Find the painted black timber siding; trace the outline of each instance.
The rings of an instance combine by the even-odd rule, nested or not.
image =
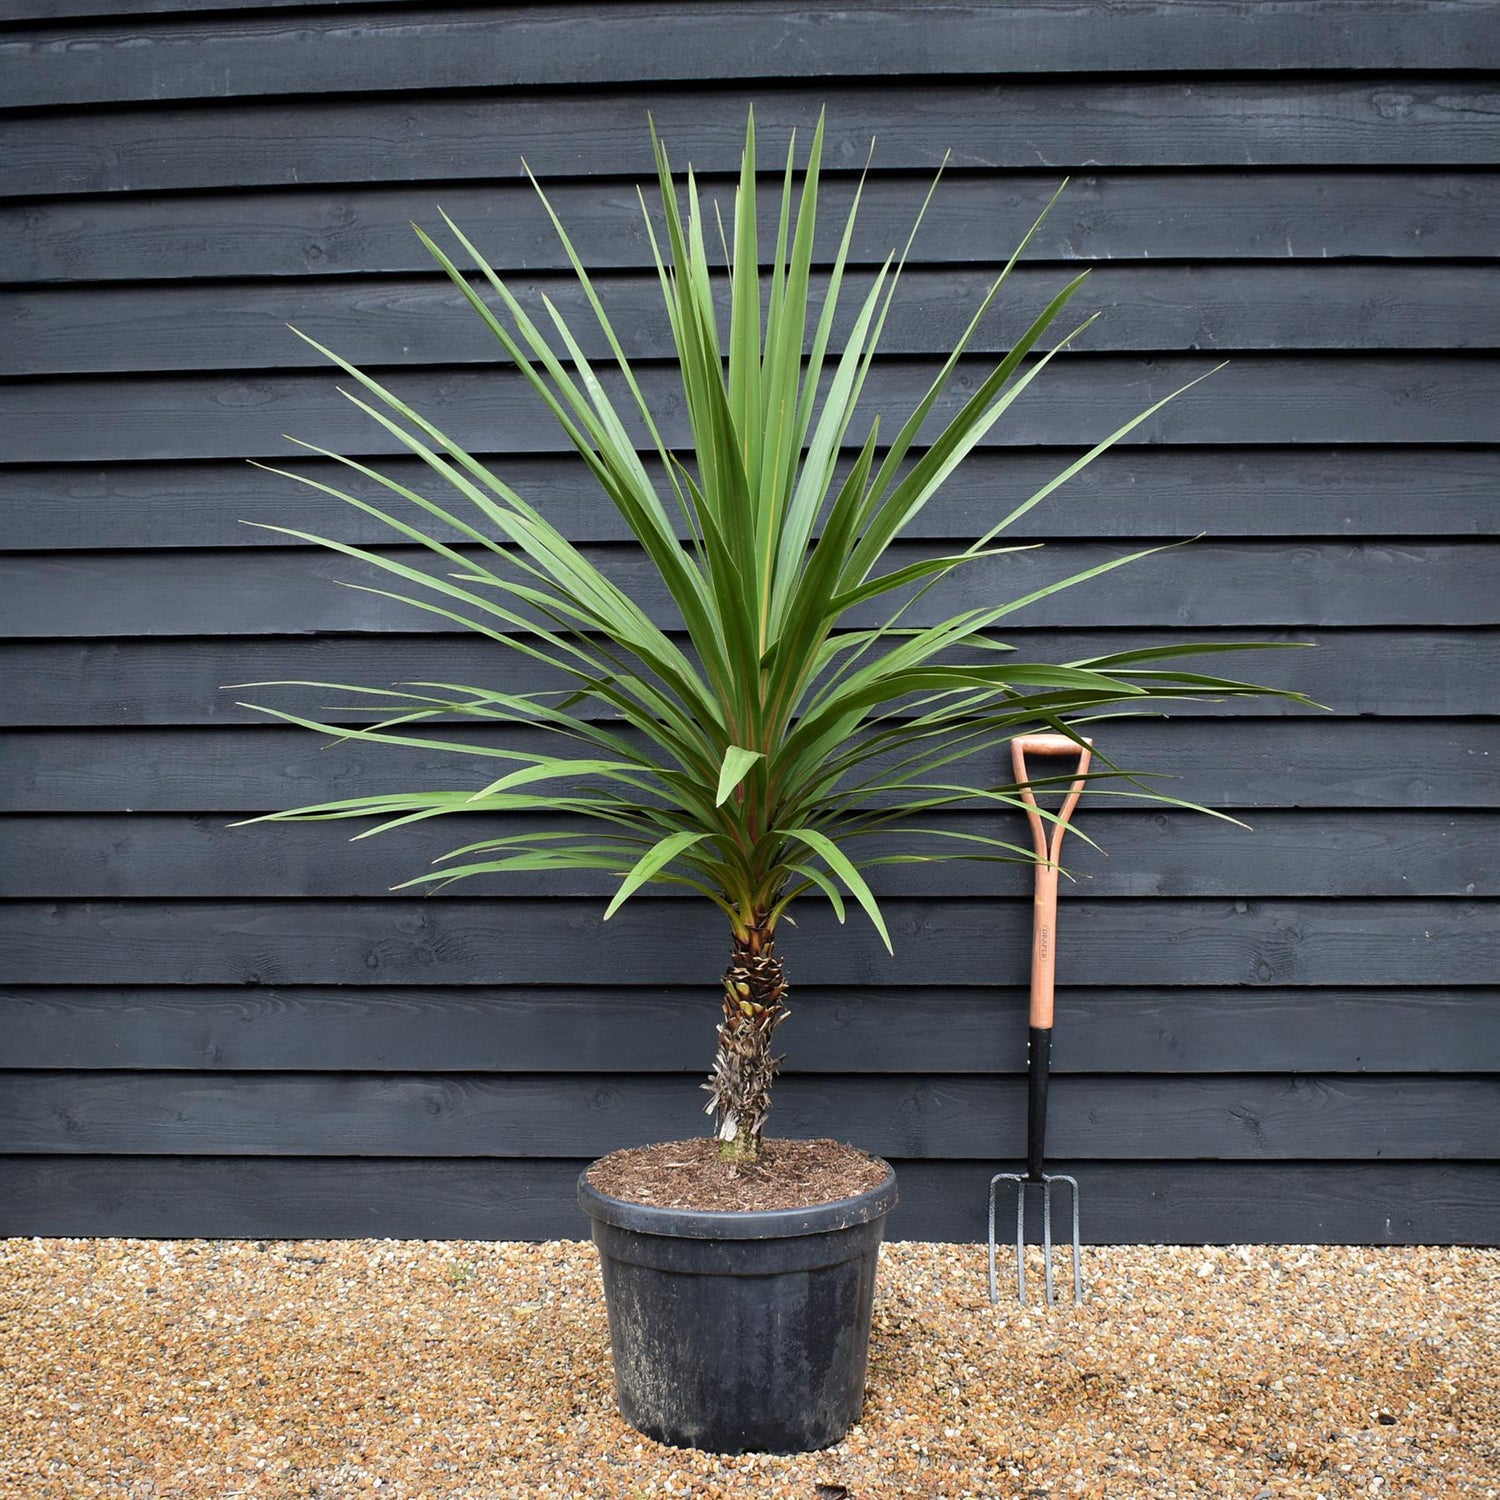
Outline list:
[[[0,345],[0,754],[0,1234],[579,1236],[571,1179],[592,1154],[696,1130],[724,940],[711,914],[670,896],[639,898],[606,927],[598,879],[477,885],[425,901],[389,891],[431,855],[423,835],[351,846],[326,826],[228,828],[237,817],[425,775],[425,758],[364,745],[335,752],[247,713],[219,685],[272,678],[477,680],[515,672],[475,641],[333,584],[356,570],[242,519],[383,544],[366,519],[246,465],[254,457],[302,467],[282,433],[385,456],[286,322],[375,367],[545,501],[564,529],[658,604],[620,531],[434,272],[408,226],[446,208],[518,284],[569,301],[565,267],[519,163],[545,178],[673,425],[678,423],[633,184],[649,173],[646,112],[714,194],[731,181],[747,102],[771,138],[829,108],[830,197],[841,200],[879,137],[857,256],[866,267],[898,242],[935,166],[953,150],[873,384],[891,401],[922,383],[985,281],[1064,176],[1073,178],[980,347],[1001,348],[1018,315],[1084,264],[1097,268],[1081,299],[1106,314],[923,517],[910,553],[960,540],[1134,411],[1225,358],[1228,366],[1026,520],[1005,580],[1043,580],[1144,542],[1204,539],[1038,607],[1013,632],[1027,651],[1069,657],[1128,643],[1251,635],[1316,643],[1246,670],[1306,690],[1330,711],[1200,704],[1098,732],[1112,753],[1254,827],[1095,800],[1080,815],[1109,856],[1079,849],[1063,913],[1051,1147],[1081,1179],[1089,1240],[1500,1241],[1500,721],[1500,480],[1499,11],[1486,0],[832,6],[602,3],[505,6],[15,0],[0,38],[0,270],[7,278]],[[795,986],[776,1128],[853,1139],[898,1163],[898,1237],[978,1238],[987,1176],[1022,1153],[1027,901],[1022,874],[949,867],[883,877],[897,955],[812,907],[784,937]]]

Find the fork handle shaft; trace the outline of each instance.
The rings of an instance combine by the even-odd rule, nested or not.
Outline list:
[[[1049,1029],[1053,1026],[1055,1003],[1056,943],[1059,873],[1057,866],[1039,864],[1035,867],[1029,1013],[1029,1022],[1032,1029]]]
[[[1045,1150],[1045,1137],[1052,1028],[1032,1026],[1028,1033],[1028,1099],[1027,1174],[1030,1181],[1042,1181]]]

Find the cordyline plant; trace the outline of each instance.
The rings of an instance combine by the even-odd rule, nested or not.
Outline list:
[[[1126,556],[1035,591],[923,626],[902,623],[915,598],[967,567],[1013,549],[994,545],[1001,532],[1163,405],[1160,401],[1100,443],[957,553],[894,565],[890,550],[955,469],[1079,330],[1027,361],[1085,278],[1070,280],[945,424],[933,419],[969,343],[1027,242],[1002,270],[927,390],[894,432],[850,432],[901,269],[894,254],[878,269],[837,349],[833,329],[859,203],[857,191],[829,270],[814,281],[814,234],[824,125],[819,121],[800,182],[789,147],[769,264],[757,220],[754,116],[750,118],[731,224],[708,223],[691,170],[681,193],[654,133],[664,227],[646,218],[685,397],[690,450],[672,452],[566,231],[542,195],[625,393],[613,400],[585,355],[580,337],[547,298],[534,318],[451,220],[446,226],[493,295],[492,303],[426,233],[421,239],[545,405],[659,573],[687,636],[683,647],[510,485],[375,380],[315,343],[359,385],[345,395],[445,482],[444,504],[316,444],[302,445],[363,475],[476,548],[480,559],[346,491],[291,473],[431,551],[433,573],[363,548],[285,528],[269,528],[340,551],[421,591],[399,597],[571,679],[571,690],[525,693],[418,681],[407,692],[306,682],[363,696],[368,727],[324,723],[270,708],[276,717],[340,737],[493,757],[512,767],[480,791],[436,790],[351,798],[275,813],[272,820],[382,818],[371,833],[450,813],[549,813],[553,823],[457,848],[408,886],[507,871],[603,870],[620,878],[606,917],[649,882],[689,887],[722,910],[732,936],[708,1104],[726,1160],[757,1157],[778,1062],[771,1049],[788,988],[776,949],[777,926],[800,896],[821,893],[842,922],[847,894],[891,944],[865,871],[885,863],[950,859],[1032,860],[1031,851],[941,820],[960,804],[1014,805],[1014,784],[974,782],[972,767],[1004,740],[1042,725],[1077,736],[1068,723],[1106,706],[1273,690],[1155,665],[1162,658],[1235,646],[1143,649],[1056,665],[1014,660],[992,630],[1026,605],[1133,559]],[[453,716],[552,731],[564,745],[557,755],[411,734],[411,725]],[[730,294],[727,331],[715,310],[710,242],[721,244]],[[852,621],[884,602],[881,624]]]

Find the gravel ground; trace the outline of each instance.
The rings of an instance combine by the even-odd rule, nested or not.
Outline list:
[[[725,1458],[659,1447],[630,1430],[612,1409],[606,1327],[592,1246],[582,1243],[0,1240],[0,1494],[7,1500],[217,1500],[380,1495],[405,1500],[678,1495],[853,1500],[893,1497],[1236,1497],[1487,1497],[1500,1495],[1500,1250],[1235,1247],[1088,1250],[1089,1302],[1047,1310],[987,1304],[983,1247],[896,1243],[882,1250],[865,1420],[839,1447],[814,1456]]]

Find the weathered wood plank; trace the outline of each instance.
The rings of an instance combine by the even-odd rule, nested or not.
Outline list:
[[[0,46],[0,97],[16,107],[352,92],[526,88],[688,80],[878,77],[1225,71],[1483,68],[1500,52],[1500,24],[1493,10],[1472,0],[1430,0],[1427,5],[1289,3],[1270,10],[1238,0],[1177,0],[1173,5],[1108,1],[1090,6],[1030,0],[1005,5],[950,4],[934,10],[896,3],[849,7],[833,0],[737,6],[718,0],[678,0],[669,8],[644,3],[519,5],[495,15],[467,10],[384,8],[375,16],[244,16],[208,23],[192,19],[34,31]]]
[[[890,86],[858,82],[831,89],[729,84],[633,91],[561,91],[535,95],[418,95],[408,99],[338,98],[99,108],[70,117],[22,113],[0,123],[0,147],[12,167],[7,191],[15,196],[304,184],[522,178],[522,156],[543,181],[608,171],[649,178],[654,171],[645,119],[648,107],[675,158],[712,173],[737,169],[750,102],[768,146],[794,128],[810,129],[826,102],[828,164],[857,169],[880,137],[879,170],[935,169],[950,149],[958,168],[1361,166],[1493,166],[1494,85],[1481,78],[1421,78],[1393,74],[1326,80],[1097,81],[1086,91],[1069,82],[956,83],[924,93],[923,109],[888,140]]]
[[[1407,449],[1393,447],[1213,449],[1134,446],[1106,452],[1051,499],[1008,528],[1007,537],[1018,540],[1195,535],[1207,531],[1216,537],[1493,536],[1500,533],[1500,449]],[[299,545],[294,540],[242,522],[280,525],[362,545],[387,541],[389,529],[357,509],[236,460],[218,462],[140,463],[98,467],[54,465],[0,469],[0,527],[10,551],[39,551]],[[1005,513],[1002,506],[1033,494],[1068,465],[1074,452],[989,450],[972,454],[912,522],[905,535],[953,539],[977,537]],[[571,456],[485,457],[516,490],[536,502],[567,537],[579,542],[628,540],[628,530],[581,463]],[[372,498],[378,487],[329,462],[286,464],[286,468]],[[382,472],[421,493],[429,489],[430,472],[417,460],[392,457],[381,463]],[[460,538],[429,517],[434,536],[454,542]]]
[[[482,787],[487,774],[478,759],[471,765],[450,754],[346,742],[333,753],[301,729],[249,726],[8,731],[0,745],[6,776],[0,779],[0,811],[36,813],[131,812],[228,813],[271,811],[336,796],[373,795],[401,783]],[[1305,719],[1199,720],[1189,732],[1174,720],[1121,718],[1095,728],[1096,743],[1121,765],[1156,772],[1170,794],[1225,809],[1296,808],[1445,809],[1500,808],[1500,722],[1369,719],[1352,736],[1347,722],[1321,715]],[[530,731],[479,732],[454,728],[444,734],[519,748],[543,749],[547,735]]]
[[[322,372],[251,374],[77,377],[0,386],[0,441],[12,461],[33,463],[292,456],[287,432],[342,453],[386,455],[400,444],[341,396],[331,376]],[[1241,354],[1190,394],[1132,432],[1126,443],[1237,445],[1491,443],[1494,411],[1500,404],[1500,361],[1483,357]],[[1085,354],[1061,359],[989,434],[985,446],[1092,445],[1157,401],[1214,368],[1203,356]],[[519,374],[508,369],[421,369],[390,382],[397,395],[465,447],[528,453],[564,451],[566,440]],[[865,388],[864,417],[915,406],[936,372],[934,363],[897,359],[875,365]],[[670,366],[650,366],[641,371],[641,384],[669,447],[688,444],[681,392]],[[984,361],[964,361],[950,396],[936,406],[927,430],[933,433],[990,369]]]
[[[0,376],[306,368],[327,369],[324,358],[288,331],[288,323],[313,335],[354,364],[499,363],[499,345],[448,281],[429,279],[349,278],[300,284],[178,285],[92,289],[50,288],[0,294],[0,316],[9,332],[0,354]],[[1406,264],[1286,264],[1263,266],[1110,266],[1097,272],[1069,306],[1074,315],[1104,314],[1088,337],[1090,351],[1413,350],[1494,348],[1500,334],[1475,308],[1500,300],[1500,267]],[[918,268],[908,271],[884,328],[880,347],[888,355],[941,354],[958,344],[989,286],[988,272]],[[674,350],[657,280],[643,275],[598,277],[595,287],[631,359],[669,358]],[[974,353],[1001,352],[1071,276],[1072,269],[1024,267],[1014,272],[971,346]],[[606,361],[611,353],[576,279],[522,274],[511,285],[532,306],[547,296],[574,328],[589,359]],[[870,285],[867,275],[851,276],[834,339],[845,336]],[[727,285],[720,285],[721,319],[727,328]]]
[[[587,1238],[590,1227],[576,1200],[576,1179],[585,1162],[507,1160],[465,1161],[384,1161],[329,1158],[51,1157],[0,1156],[0,1236],[24,1234],[182,1238],[458,1238],[508,1239]]]
[[[289,987],[77,988],[18,986],[0,990],[0,1069],[489,1073],[707,1073],[718,1006],[711,984],[687,988],[413,988]],[[1069,986],[1061,995],[1052,1058],[1055,1073],[1312,1073],[1371,1074],[1500,1072],[1500,1006],[1495,989],[1094,989]],[[1021,1074],[1026,1067],[1026,989],[1015,986],[856,990],[798,985],[779,1035],[789,1073]]]
[[[1486,813],[1261,811],[1250,829],[1180,810],[1124,810],[1101,802],[1097,790],[1075,821],[1099,847],[1070,840],[1062,861],[1072,877],[1064,899],[1117,897],[1500,896],[1500,819]],[[391,888],[425,874],[449,850],[524,830],[566,826],[555,819],[501,815],[445,818],[356,844],[351,836],[374,822],[231,826],[219,816],[130,813],[0,817],[0,898],[138,898],[353,897],[409,900],[414,892]],[[1032,871],[1021,863],[983,864],[958,861],[877,868],[868,875],[876,895],[969,898],[1030,896]],[[550,896],[608,900],[620,883],[607,873],[572,872],[475,876],[455,891],[464,898]],[[978,813],[924,818],[923,824],[1028,843],[1020,818]],[[872,836],[858,844],[864,858],[919,847],[940,854],[952,844]],[[990,775],[1010,774],[996,755]]]
[[[596,1156],[612,1149],[702,1133],[701,1092],[688,1080],[614,1074],[597,1077],[546,1076],[109,1073],[14,1072],[0,1077],[0,1140],[7,1154],[112,1155]],[[1053,1081],[1047,1145],[1056,1156],[1103,1160],[1489,1159],[1500,1079],[1453,1077],[1240,1076],[1170,1080],[1065,1074]],[[1020,1079],[786,1076],[776,1086],[776,1127],[797,1138],[845,1134],[879,1155],[917,1159],[1012,1158],[1025,1153],[1025,1083]]]
[[[553,684],[481,638],[401,636],[375,638],[282,636],[269,639],[125,640],[0,644],[0,722],[14,726],[252,724],[266,721],[239,703],[249,695],[224,684],[291,680],[375,685],[433,680],[536,691]],[[1493,682],[1500,671],[1500,639],[1494,631],[1367,630],[1257,631],[1256,638],[1313,642],[1317,649],[1242,656],[1234,663],[1251,680],[1301,691],[1339,716],[1440,718],[1494,714]],[[1066,633],[1015,629],[1006,636],[1024,659],[1069,661],[1131,648],[1170,644],[1171,633],[1109,630]],[[1170,708],[1174,717],[1284,717],[1308,712],[1277,698],[1223,703],[1190,700]],[[277,690],[276,705],[293,711],[318,710],[331,702],[326,691],[299,696],[289,688]],[[1244,640],[1245,631],[1193,630],[1194,640]]]
[[[575,1183],[584,1160],[382,1160],[325,1158],[103,1157],[0,1156],[0,1235],[238,1238],[586,1239],[589,1223],[577,1204]],[[1082,1178],[1084,1242],[1091,1244],[1430,1244],[1441,1225],[1440,1243],[1500,1244],[1500,1167],[1473,1163],[1111,1163],[1058,1163]],[[896,1161],[901,1198],[889,1221],[889,1239],[982,1242],[988,1178],[997,1164]],[[976,1297],[985,1283],[981,1249],[971,1260]]]
[[[36,23],[56,20],[126,16],[153,17],[174,17],[182,13],[185,0],[5,0],[4,15],[11,20]],[[197,11],[246,10],[246,0],[192,0],[192,10]],[[319,0],[320,5],[369,7],[408,3],[407,0]],[[306,0],[254,0],[253,8],[259,10],[306,5]]]
[[[607,924],[601,902],[513,898],[502,902],[453,899],[371,902],[325,900],[12,902],[0,910],[1,979],[10,984],[346,984],[363,985],[703,984],[723,967],[721,919],[707,904],[637,897]],[[1073,901],[1058,983],[1083,986],[1238,985],[1274,986],[1488,984],[1500,964],[1500,903],[1470,900],[1182,900],[1154,898]],[[827,908],[812,905],[783,941],[793,985],[899,985],[1020,983],[1029,949],[1030,903],[1021,899],[920,901],[903,897],[883,903],[895,956],[857,918],[841,933]]]
[[[20,200],[0,204],[0,275],[13,282],[327,276],[429,271],[433,262],[410,226],[436,222],[435,199],[501,269],[562,270],[566,260],[544,209],[529,184],[504,183],[244,190]],[[1332,168],[1316,172],[1261,170],[1075,173],[1031,244],[1031,261],[1287,260],[1489,258],[1500,175],[1486,170],[1406,172]],[[1053,174],[998,169],[947,172],[928,210],[913,254],[957,264],[993,262],[998,244],[1013,242],[1041,214],[1058,186]],[[547,191],[585,264],[594,270],[651,268],[650,250],[633,184],[603,178],[559,182]],[[851,254],[855,263],[880,263],[893,245],[903,244],[929,181],[919,175],[898,173],[875,175],[866,184]],[[822,188],[829,223],[843,223],[852,191],[850,176],[833,175]],[[733,191],[728,178],[699,178],[706,199],[724,201]],[[762,213],[773,213],[773,190],[766,188]]]
[[[1021,616],[1029,628],[1459,626],[1495,624],[1500,600],[1500,547],[1493,543],[1199,542],[1156,552],[1110,574],[1028,605]],[[0,557],[0,630],[13,639],[236,635],[320,632],[393,634],[453,632],[451,621],[372,589],[424,600],[432,596],[404,580],[333,551],[261,549],[231,551],[22,554]],[[1065,541],[973,562],[917,600],[903,621],[910,626],[932,625],[959,612],[1030,594],[1126,555],[1125,545]],[[678,617],[653,563],[635,548],[592,547],[584,555],[668,629]],[[403,566],[445,580],[453,565],[422,548],[394,547],[381,552]],[[941,553],[940,544],[895,544],[886,555],[892,569]],[[849,610],[842,623],[867,627],[889,617],[889,599]],[[463,553],[483,562],[476,548]]]
[[[1500,1168],[1489,1165],[1435,1162],[1418,1165],[1370,1163],[1352,1169],[1318,1164],[1181,1163],[1060,1164],[1055,1170],[1070,1171],[1081,1181],[1084,1243],[1288,1243],[1415,1244],[1441,1242],[1500,1245]],[[891,1238],[982,1241],[990,1164],[898,1163],[902,1202],[891,1218]],[[974,1263],[976,1292],[982,1284],[982,1261],[977,1250]]]

